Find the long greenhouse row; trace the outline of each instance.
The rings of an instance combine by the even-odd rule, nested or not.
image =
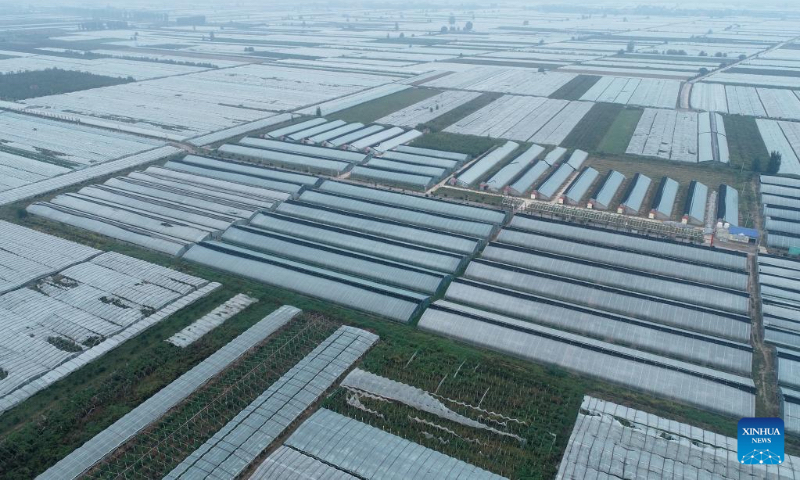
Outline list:
[[[420,329],[537,363],[549,364],[631,389],[674,400],[731,416],[752,416],[755,411],[755,386],[750,378],[738,376],[581,336],[481,310],[441,301],[437,302],[426,310],[419,323]]]
[[[751,328],[746,255],[566,224],[517,214],[484,250],[480,259],[470,262],[463,275],[451,283],[442,298],[427,309],[419,322],[420,328],[531,360],[551,363],[575,371],[728,414],[753,411]],[[733,386],[731,402],[720,406],[715,398]],[[693,391],[697,388],[714,390],[706,397]]]
[[[313,189],[304,190],[296,199],[282,202],[271,212],[264,211],[253,217],[247,225],[233,225],[216,240],[207,240],[190,247],[183,257],[189,260],[252,278],[279,288],[284,288],[406,323],[421,313],[432,296],[439,295],[450,281],[506,220],[506,212],[459,204],[328,180]]]
[[[484,136],[552,145],[559,145],[594,105],[589,102],[575,102],[537,97],[506,95],[444,129],[448,132],[462,134]]]
[[[498,480],[505,478],[384,431],[326,409],[320,409],[300,426],[287,440],[284,446],[265,460],[251,479],[284,478],[287,473],[300,470],[305,475],[320,469],[320,463],[327,466],[324,478],[368,478],[372,479],[385,478],[453,479],[460,478],[482,480]]]
[[[791,251],[800,249],[800,180],[790,178],[761,175],[760,179],[761,205],[764,221],[764,229],[766,236],[766,246],[783,251]]]
[[[776,347],[776,362],[777,377],[782,399],[782,414],[787,430],[796,433],[800,433],[800,352],[800,262],[788,258],[768,255],[758,255],[758,280],[765,342]],[[773,184],[762,184],[762,187],[773,186],[777,188],[784,188],[774,184],[792,182],[794,180],[771,177],[762,179]]]
[[[33,203],[28,208],[29,213],[172,255],[181,255],[190,244],[218,236],[229,226],[244,223],[260,210],[273,208],[277,203],[299,193],[305,186],[315,185],[319,180],[315,177],[189,155],[178,161],[170,161],[163,167],[149,167],[144,171],[110,179],[103,184],[85,187],[77,192],[59,195],[48,202]]]

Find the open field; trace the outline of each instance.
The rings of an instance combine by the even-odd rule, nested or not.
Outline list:
[[[617,119],[625,109],[622,105],[600,103],[594,105],[587,115],[582,119],[564,140],[560,145],[566,148],[576,148],[591,152],[599,150],[599,147],[609,135],[611,129],[616,125]],[[615,131],[614,135],[618,135]]]
[[[733,168],[748,170],[753,170],[755,160],[759,165],[766,164],[770,153],[765,145],[757,126],[754,118],[738,115],[724,115],[724,120],[727,136],[730,154],[730,161]]]
[[[331,115],[326,116],[332,120],[340,119],[349,122],[357,122],[368,123],[379,119],[389,114],[441,93],[441,90],[416,88],[401,91],[366,103],[337,112]]]
[[[440,116],[428,122],[419,125],[420,128],[429,129],[433,132],[438,132],[443,130],[459,120],[486,106],[501,97],[501,94],[493,93],[483,93],[478,97]]]
[[[420,137],[413,141],[410,145],[416,147],[442,150],[467,154],[473,157],[483,154],[492,147],[503,143],[501,140],[485,137],[455,134],[446,132],[431,132]]]
[[[597,151],[610,154],[623,154],[627,147],[639,121],[643,113],[643,109],[633,108],[629,108],[621,111],[612,124],[597,146]]]
[[[579,75],[550,95],[550,98],[555,98],[567,100],[580,100],[585,93],[601,79],[601,76],[585,75]]]

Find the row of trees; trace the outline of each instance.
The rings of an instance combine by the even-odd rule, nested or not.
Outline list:
[[[77,91],[126,83],[133,82],[134,78],[114,77],[90,74],[91,73],[52,68],[44,70],[12,72],[4,74],[0,73],[0,99],[11,101]]]

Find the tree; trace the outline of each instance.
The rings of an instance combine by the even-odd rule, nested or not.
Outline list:
[[[767,167],[767,173],[774,175],[778,173],[780,169],[782,160],[782,154],[777,151],[771,151]]]
[[[451,13],[449,17],[449,22],[448,20],[449,25],[454,26],[456,22],[456,18],[454,14]]]
[[[763,172],[762,167],[763,169],[762,160],[760,157],[754,157],[751,162],[751,170],[759,173]]]
[[[709,70],[705,67],[701,67],[699,70],[699,76],[706,75],[709,73]]]
[[[738,57],[739,60],[741,61],[746,59],[748,57],[744,54],[740,54]]]
[[[404,38],[404,34],[402,31],[399,35],[399,38]]]
[[[529,24],[529,20],[525,20],[524,22],[523,20],[523,26],[528,26]]]
[[[316,115],[317,117],[321,117],[322,115],[321,107],[319,106],[317,106],[316,109]]]
[[[632,39],[631,41],[628,42],[626,49],[627,52],[630,53],[634,52],[635,48],[635,44]]]
[[[442,26],[440,32],[441,33],[447,33],[448,31],[448,30],[447,26]]]
[[[212,41],[214,41],[215,38],[213,30],[212,32],[209,32],[209,39]]]
[[[465,31],[472,31],[473,27],[473,23],[471,21],[467,21],[464,28]]]
[[[395,22],[394,30],[397,31],[399,30],[399,23],[397,22]]]
[[[698,56],[703,57],[704,57],[708,56],[707,52],[703,51],[700,51],[698,55]]]

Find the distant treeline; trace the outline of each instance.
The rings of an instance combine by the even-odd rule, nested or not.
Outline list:
[[[64,51],[49,51],[45,53],[41,52],[34,52],[38,54],[44,54],[52,56],[75,58],[82,58],[91,60],[105,58],[114,58],[133,61],[138,61],[158,63],[205,68],[214,69],[219,68],[215,65],[210,63],[204,62],[182,61],[179,60],[151,57],[120,55],[119,56],[95,53],[90,51],[66,50]]]
[[[52,68],[44,70],[12,72],[0,75],[0,99],[10,101],[78,91],[133,82],[136,80],[132,77],[114,77],[91,74],[91,73]]]

